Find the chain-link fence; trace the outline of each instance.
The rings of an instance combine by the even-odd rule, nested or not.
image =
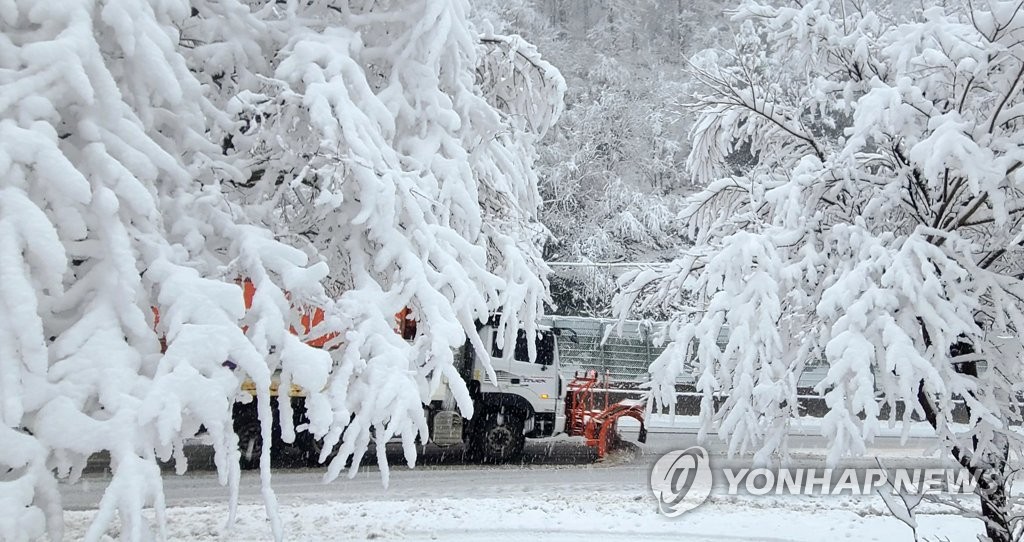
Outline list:
[[[583,317],[551,316],[544,324],[572,331],[563,332],[558,342],[559,358],[565,372],[595,370],[602,374],[607,373],[611,382],[645,382],[649,377],[648,369],[651,363],[664,351],[664,346],[655,346],[653,338],[665,323],[630,320],[623,321],[620,333],[618,320]],[[823,379],[829,367],[822,359],[821,363],[809,365],[801,374],[797,384],[799,388],[812,388]],[[684,374],[676,381],[680,384],[694,384],[694,377],[684,370]],[[719,346],[724,349],[729,337],[724,328],[719,338]],[[574,332],[576,341],[571,340]]]
[[[617,382],[642,382],[648,378],[648,367],[665,349],[653,344],[652,336],[658,324],[650,324],[638,321],[624,321],[620,333],[617,320],[576,317],[553,316],[548,324],[560,328],[570,330],[562,335],[558,343],[560,360],[564,370],[595,370],[602,374],[606,372],[611,380]],[[572,340],[574,331],[576,341]]]

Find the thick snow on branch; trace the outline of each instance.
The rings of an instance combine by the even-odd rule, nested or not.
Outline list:
[[[566,84],[560,72],[541,57],[535,47],[516,35],[508,36],[486,34],[480,38],[484,48],[478,72],[481,86],[486,90],[488,101],[511,117],[512,122],[541,137],[556,123],[562,112]]]

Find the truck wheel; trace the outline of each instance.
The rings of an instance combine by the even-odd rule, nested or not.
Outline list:
[[[525,442],[524,427],[524,421],[521,415],[515,411],[508,411],[502,412],[494,411],[486,414],[482,422],[474,432],[471,444],[471,455],[480,459],[487,463],[503,463],[516,460],[521,456]]]
[[[240,467],[244,470],[258,469],[262,452],[263,440],[261,424],[256,406],[256,401],[245,404],[239,402],[234,404],[232,413],[233,419],[233,428],[239,440],[240,462]],[[272,398],[271,406],[273,414],[273,418],[271,431],[272,435],[272,461],[274,461],[280,449],[280,430],[277,418],[277,411],[276,398]]]
[[[241,469],[246,470],[250,470],[258,468],[262,451],[262,435],[260,423],[258,419],[252,419],[237,425],[235,430],[239,440],[239,450],[241,455],[240,462]]]

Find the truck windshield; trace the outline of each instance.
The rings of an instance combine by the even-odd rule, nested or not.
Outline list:
[[[539,332],[536,342],[537,358],[534,363],[544,365],[553,365],[555,342],[553,333],[549,331]],[[528,344],[525,331],[519,329],[513,354],[516,361],[529,362]],[[492,356],[496,358],[503,358],[503,350],[497,346],[496,339],[492,348]]]

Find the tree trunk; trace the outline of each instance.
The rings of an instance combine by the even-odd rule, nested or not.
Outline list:
[[[980,499],[981,511],[986,527],[986,536],[992,542],[1011,542],[1012,527],[1010,523],[1009,496],[1010,482],[1008,465],[1009,447],[1004,437],[994,451],[986,453],[982,459],[972,464],[973,452],[967,451],[960,447],[953,447],[951,452],[955,460],[965,468],[977,482],[975,493]],[[922,383],[919,388],[918,400],[932,428],[937,428],[937,412]],[[970,362],[970,367],[961,367],[959,371],[970,375],[972,368],[976,376],[976,365]],[[978,442],[974,441],[974,448],[978,449]]]
[[[1007,464],[1008,448],[1003,445],[999,454],[992,453],[988,454],[983,464],[973,467],[969,466],[970,461],[967,457],[958,460],[967,467],[971,474],[978,481],[975,493],[979,496],[981,503],[981,509],[986,525],[986,535],[991,542],[1011,542],[1011,531],[1009,503],[1009,485]]]

